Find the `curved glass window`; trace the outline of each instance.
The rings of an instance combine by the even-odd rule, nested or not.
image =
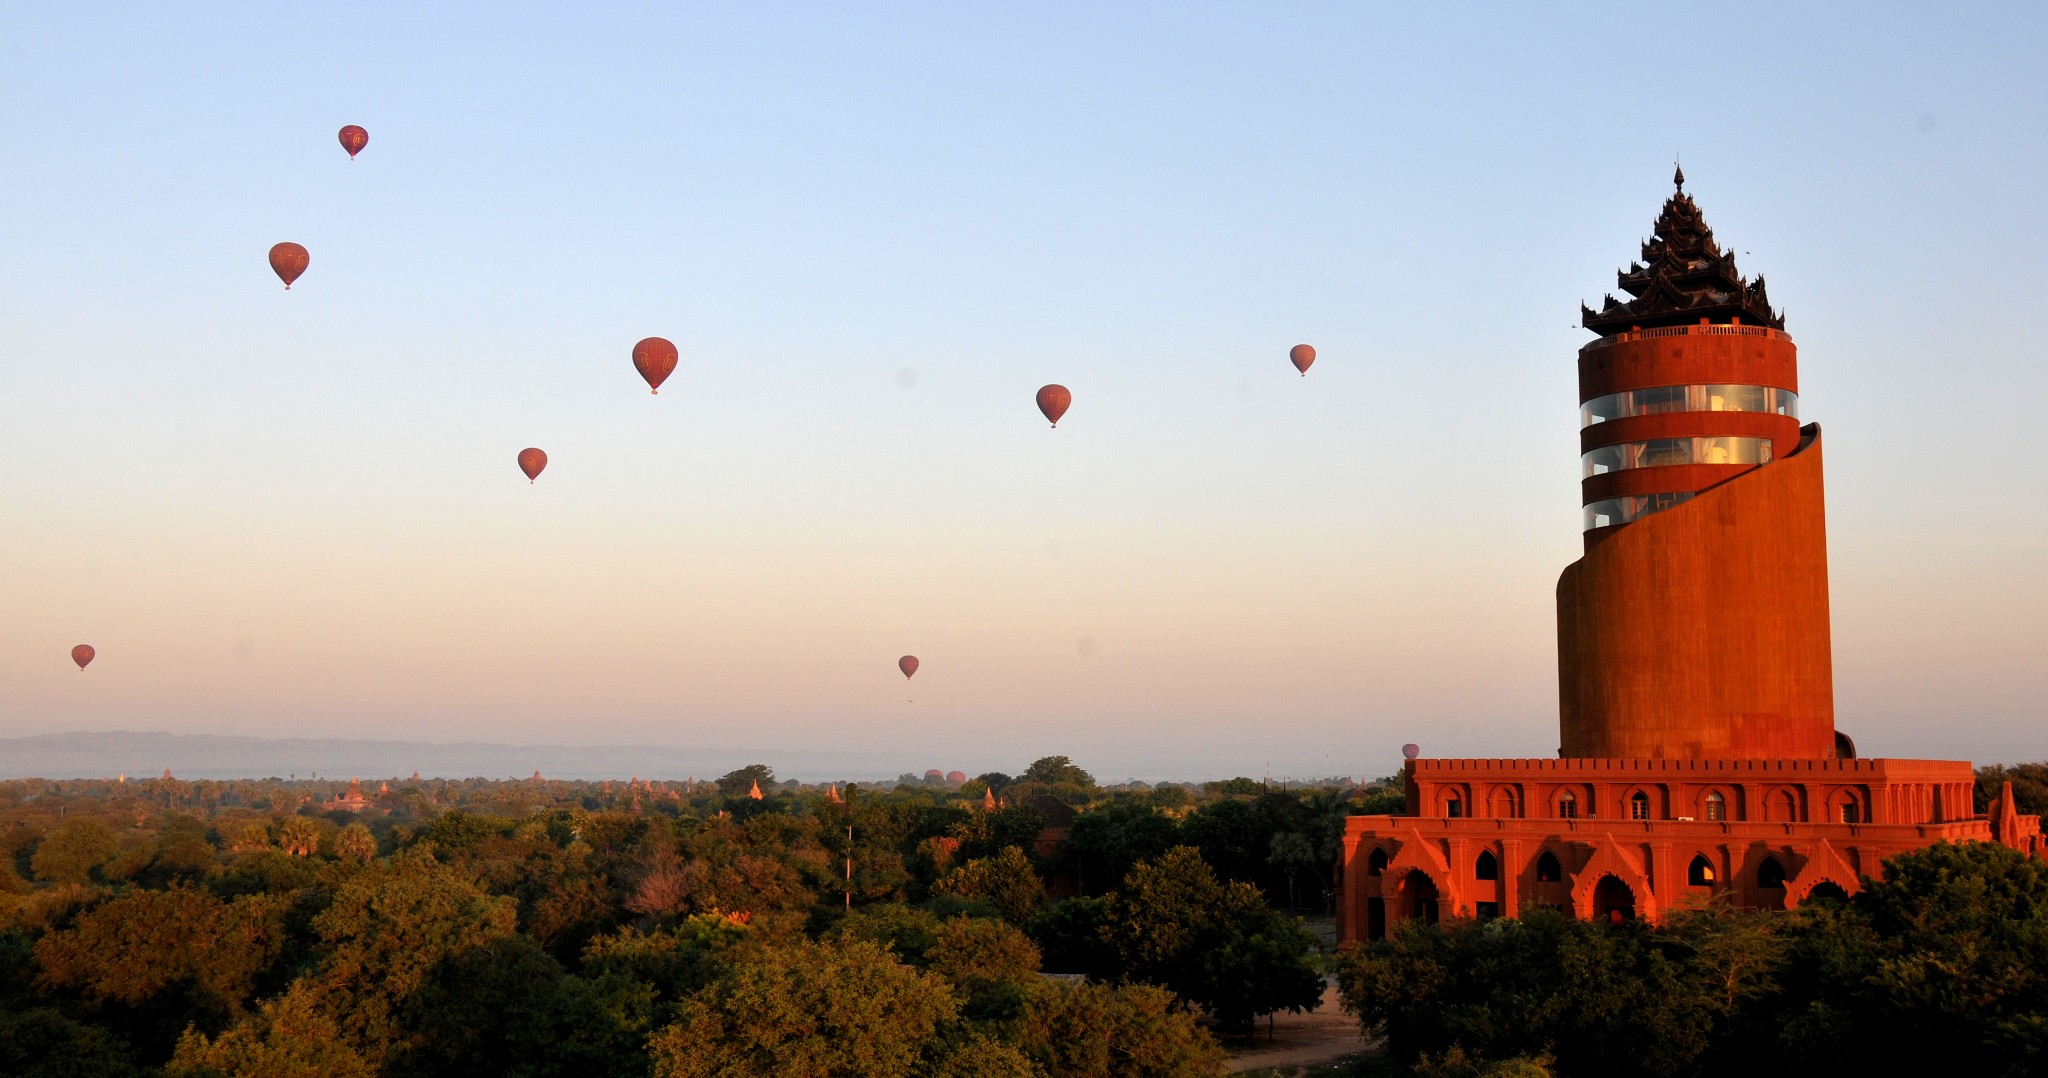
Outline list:
[[[1583,530],[1623,524],[1686,502],[1695,495],[1691,492],[1675,492],[1625,496],[1601,500],[1585,505],[1583,509],[1584,517]]]
[[[1582,455],[1582,476],[1587,477],[1615,471],[1657,466],[1699,464],[1762,464],[1772,460],[1772,440],[1768,438],[1717,436],[1655,439],[1600,447]]]
[[[1797,419],[1798,415],[1797,393],[1772,387],[1737,384],[1701,384],[1644,388],[1603,395],[1581,405],[1582,427],[1619,418],[1677,412],[1735,411],[1777,414]]]

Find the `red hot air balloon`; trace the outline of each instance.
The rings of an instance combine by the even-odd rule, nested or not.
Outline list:
[[[658,393],[658,387],[674,370],[678,361],[678,350],[672,342],[660,337],[651,337],[642,340],[633,347],[632,356],[634,366],[649,385],[652,393]]]
[[[355,125],[346,125],[339,130],[338,135],[339,142],[353,160],[357,154],[363,150],[367,144],[369,136],[367,131],[363,127]]]
[[[1293,364],[1304,377],[1306,372],[1315,360],[1317,354],[1314,347],[1307,344],[1299,344],[1290,349],[1289,358]]]
[[[899,658],[898,667],[907,679],[913,677],[920,665],[916,656],[906,655]]]
[[[71,651],[71,657],[82,672],[95,658],[96,652],[92,646],[85,644],[78,644]]]
[[[1416,759],[1419,755],[1420,750],[1418,745],[1411,743],[1402,745],[1402,754],[1405,759],[1412,760]]]
[[[518,465],[522,471],[532,483],[547,465],[547,454],[538,448],[527,448],[520,451],[517,456]]]
[[[1049,384],[1041,388],[1036,395],[1037,406],[1054,427],[1070,406],[1072,397],[1070,391],[1064,386],[1057,384]]]
[[[290,242],[283,242],[275,245],[269,250],[268,259],[271,267],[284,283],[284,287],[289,290],[293,282],[304,273],[309,263],[309,254],[303,246]]]

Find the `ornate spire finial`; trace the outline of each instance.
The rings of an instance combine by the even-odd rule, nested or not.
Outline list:
[[[1674,165],[1674,177],[1673,177],[1675,188],[1681,191],[1685,180],[1681,164],[1680,166],[1675,158]]]

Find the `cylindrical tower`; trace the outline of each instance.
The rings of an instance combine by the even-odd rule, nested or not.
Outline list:
[[[1834,729],[1818,427],[1799,427],[1795,347],[1769,303],[1762,278],[1747,282],[1715,240],[1679,175],[1639,261],[1617,276],[1630,301],[1608,296],[1601,312],[1583,309],[1584,326],[1602,335],[1579,352],[1585,558],[1566,569],[1558,585],[1562,754],[1573,758],[1818,758],[1839,754]]]

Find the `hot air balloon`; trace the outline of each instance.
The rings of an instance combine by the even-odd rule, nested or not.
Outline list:
[[[71,651],[71,657],[82,672],[95,658],[96,652],[92,646],[85,644],[78,644]]]
[[[1041,388],[1036,395],[1037,406],[1054,427],[1070,406],[1072,397],[1070,391],[1064,386],[1057,384],[1049,384]]]
[[[1316,351],[1313,346],[1306,344],[1299,344],[1290,349],[1289,358],[1293,364],[1304,377],[1308,369],[1316,359]]]
[[[913,677],[920,665],[916,656],[906,655],[899,658],[898,667],[907,679]]]
[[[632,356],[634,366],[649,385],[652,393],[658,393],[658,387],[675,369],[678,359],[678,350],[672,342],[660,337],[651,337],[642,340],[633,347]]]
[[[338,136],[339,142],[353,160],[357,154],[365,148],[369,137],[367,131],[363,127],[355,125],[345,125],[339,131]]]
[[[309,263],[309,254],[303,246],[292,242],[283,242],[275,245],[269,250],[268,259],[271,267],[283,282],[286,290],[290,289],[293,282],[304,273]]]
[[[532,483],[547,465],[547,456],[544,451],[537,448],[527,448],[520,451],[517,456],[518,465],[522,471]]]
[[[1412,760],[1416,759],[1419,755],[1420,750],[1418,745],[1413,743],[1409,743],[1402,746],[1402,754],[1405,759]]]

